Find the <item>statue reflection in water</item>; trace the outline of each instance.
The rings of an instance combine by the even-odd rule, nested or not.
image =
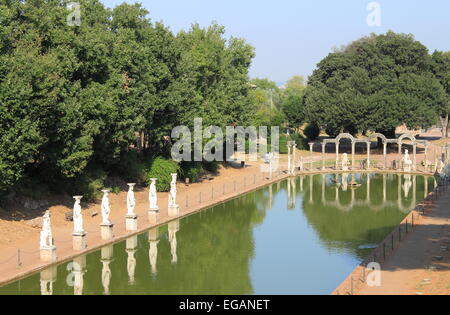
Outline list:
[[[153,228],[148,232],[149,250],[149,258],[152,276],[156,276],[157,272],[157,257],[158,251],[157,246],[159,242],[159,232],[158,228]]]
[[[109,296],[110,292],[110,283],[112,275],[111,273],[110,264],[112,260],[113,256],[113,245],[108,245],[110,246],[103,247],[101,250],[101,261],[103,265],[102,270],[102,283],[104,290],[104,294]]]
[[[177,220],[170,222],[169,221],[168,227],[169,239],[171,251],[172,260],[171,261],[172,264],[176,264],[178,259],[177,258],[177,243],[176,234],[179,230],[180,222],[178,218]]]
[[[58,267],[54,266],[45,270],[40,273],[40,283],[41,295],[53,295],[53,283],[56,282],[57,278],[57,268]]]
[[[137,235],[134,235],[126,240],[126,244],[127,260],[127,269],[129,281],[130,286],[135,284],[135,271],[137,263],[136,261],[135,254],[137,250],[138,244],[138,239]]]

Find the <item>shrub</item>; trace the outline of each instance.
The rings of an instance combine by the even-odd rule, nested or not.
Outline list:
[[[150,178],[157,178],[157,190],[162,192],[166,192],[170,190],[171,173],[178,173],[180,167],[178,163],[172,160],[161,157],[153,157],[147,164],[145,172],[145,182],[147,186],[151,183]]]
[[[129,151],[122,154],[119,162],[112,171],[120,176],[124,181],[129,182],[133,182],[139,184],[144,184],[146,181],[145,170],[146,170],[144,161],[141,157],[138,152],[134,151]]]
[[[303,150],[308,150],[309,148],[308,142],[309,142],[307,138],[301,135],[301,134],[296,133],[291,135],[291,139],[296,143],[298,149]]]
[[[99,199],[102,195],[101,190],[105,188],[104,185],[107,175],[102,169],[93,167],[86,172],[78,177],[74,179],[72,183],[68,183],[69,187],[65,190],[68,191],[73,195],[82,195],[83,197],[82,201],[87,202],[93,202]]]
[[[216,161],[210,161],[212,162],[204,161],[203,162],[203,169],[212,173],[216,174],[218,171],[220,167],[220,162]]]
[[[320,129],[317,125],[313,124],[308,124],[305,128],[303,132],[307,139],[310,141],[316,140],[320,134]]]
[[[203,170],[202,164],[199,162],[182,162],[180,167],[179,174],[181,179],[184,179],[189,178],[190,182],[197,182]]]

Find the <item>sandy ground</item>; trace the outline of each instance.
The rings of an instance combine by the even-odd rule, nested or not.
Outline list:
[[[382,264],[381,279],[381,287],[369,287],[363,284],[355,290],[355,294],[360,295],[429,295],[433,294],[446,295],[450,294],[450,191],[448,188],[445,193],[436,203],[434,209],[423,217],[419,224],[412,233],[411,232],[390,257]]]

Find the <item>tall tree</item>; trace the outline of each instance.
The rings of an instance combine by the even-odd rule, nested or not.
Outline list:
[[[411,128],[426,127],[436,122],[437,114],[445,105],[445,94],[440,83],[435,77],[431,70],[431,58],[426,47],[414,39],[412,35],[398,34],[389,32],[381,35],[373,35],[359,39],[341,50],[330,54],[318,64],[318,67],[310,78],[305,97],[305,108],[309,120],[327,131],[330,135],[335,135],[342,131],[355,132],[379,131],[390,137],[395,136],[395,127],[404,124]]]
[[[432,56],[432,65],[433,71],[435,75],[443,86],[447,96],[447,106],[442,107],[438,106],[439,110],[438,112],[441,123],[443,137],[447,138],[448,136],[449,119],[450,107],[450,52],[443,52],[435,51]]]

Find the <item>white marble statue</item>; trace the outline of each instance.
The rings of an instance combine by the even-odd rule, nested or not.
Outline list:
[[[40,233],[40,249],[48,249],[53,247],[54,245],[53,236],[52,238],[51,218],[50,211],[47,210],[43,216],[43,220],[42,229]]]
[[[344,171],[348,171],[349,169],[350,161],[349,161],[347,153],[344,153],[343,156],[341,164],[343,172]]]
[[[409,156],[409,151],[407,150],[405,150],[405,152],[404,156],[402,160],[403,164],[403,171],[407,172],[411,172],[413,163]]]
[[[102,225],[111,225],[109,218],[111,211],[109,199],[108,194],[109,194],[109,190],[102,190],[103,194],[101,205]]]
[[[177,207],[176,201],[177,187],[176,185],[177,181],[177,175],[178,174],[174,173],[172,175],[171,173],[172,179],[172,180],[170,184],[170,190],[168,198],[168,204],[169,208],[173,207]]]
[[[135,212],[134,212],[136,201],[135,203],[134,186],[137,184],[133,183],[130,183],[128,184],[129,188],[127,195],[127,211],[128,209],[127,215],[130,216],[134,216],[135,214]]]
[[[304,161],[302,156],[300,159],[300,163],[299,167],[300,171],[304,171]]]
[[[157,192],[156,183],[157,179],[155,178],[150,178],[151,182],[149,190],[149,206],[150,210],[156,211],[159,209],[157,203]]]
[[[73,210],[74,233],[75,234],[84,234],[85,232],[83,226],[83,218],[81,206],[81,202],[82,196],[74,196],[75,202]]]

